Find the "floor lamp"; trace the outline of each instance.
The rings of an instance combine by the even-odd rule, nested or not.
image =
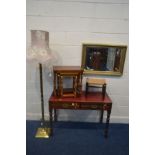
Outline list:
[[[42,69],[42,64],[45,64],[45,66],[47,62],[51,61],[52,56],[51,55],[51,51],[49,47],[49,33],[45,31],[39,30],[31,30],[31,46],[27,51],[27,59],[32,61],[38,64],[39,64],[40,81],[40,85],[41,103],[41,112],[42,116],[41,121],[41,127],[38,128],[37,132],[35,137],[38,138],[49,138],[51,133],[51,129],[47,127],[46,127],[45,123],[44,112],[44,103],[43,90],[43,86]]]

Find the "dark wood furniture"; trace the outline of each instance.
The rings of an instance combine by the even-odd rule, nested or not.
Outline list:
[[[54,92],[54,96],[57,96],[61,98],[62,97],[76,97],[81,95],[82,89],[82,80],[83,68],[82,70],[80,66],[54,66],[53,69],[54,75],[54,79],[53,84],[54,82],[53,88]],[[72,81],[73,85],[72,88],[68,89],[66,89],[70,91],[65,91],[67,90],[63,88],[63,84],[64,78],[67,78],[65,77],[72,78],[73,82]]]
[[[50,119],[51,127],[52,129],[52,125],[53,121],[57,121],[57,109],[66,109],[83,110],[100,110],[100,123],[102,123],[103,119],[103,115],[104,111],[107,111],[106,125],[105,126],[104,136],[107,138],[108,134],[108,129],[109,125],[110,117],[112,106],[112,102],[110,98],[106,92],[104,99],[101,92],[89,92],[89,93],[86,97],[84,92],[83,91],[80,97],[73,98],[75,97],[61,98],[55,97],[53,93],[49,99],[49,109]],[[54,115],[53,113],[54,111]]]

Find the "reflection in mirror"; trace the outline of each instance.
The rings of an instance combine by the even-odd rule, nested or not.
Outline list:
[[[121,75],[123,71],[124,62],[125,60],[126,46],[122,46],[106,45],[97,45],[87,44],[83,44],[82,62],[82,67],[83,67],[85,71],[84,73],[97,74],[114,75]]]

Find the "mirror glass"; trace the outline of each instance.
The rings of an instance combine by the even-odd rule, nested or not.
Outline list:
[[[123,71],[124,64],[126,51],[127,47],[126,46],[106,45],[85,44],[83,44],[82,63],[82,68],[84,69],[84,73],[89,74],[95,74],[114,75],[122,75]]]

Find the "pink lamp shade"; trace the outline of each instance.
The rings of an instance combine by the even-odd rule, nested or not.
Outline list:
[[[52,55],[51,50],[49,47],[49,32],[40,30],[31,30],[31,45],[29,49],[28,47],[27,54],[27,59],[30,60],[34,60],[40,63],[44,63],[52,59]]]

